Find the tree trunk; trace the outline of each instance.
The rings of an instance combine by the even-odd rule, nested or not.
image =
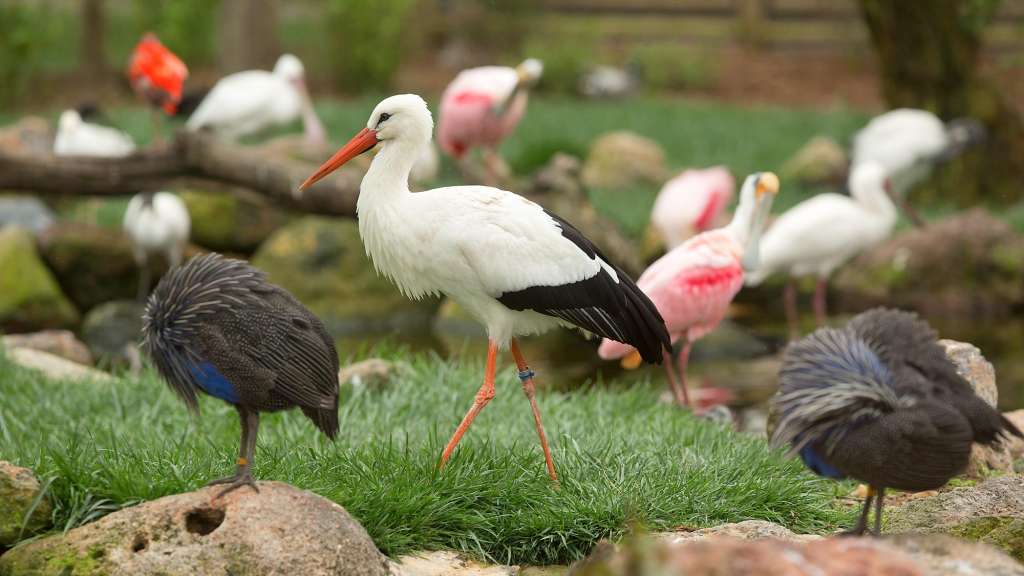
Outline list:
[[[983,75],[978,67],[984,24],[998,6],[998,0],[933,0],[926,2],[902,0],[859,0],[879,60],[884,96],[891,107],[910,107],[930,110],[946,120],[961,117],[972,117],[984,123],[988,132],[987,141],[938,172],[937,195],[962,207],[984,201],[1010,203],[1024,198],[1024,188],[1020,184],[1024,171],[1024,123],[1006,101],[994,82]]]
[[[277,0],[222,0],[219,18],[218,65],[220,72],[224,74],[251,69],[270,69],[280,54],[280,46],[277,33],[278,19]]]
[[[107,79],[106,75],[108,71],[105,56],[105,19],[104,0],[81,0],[81,29],[79,55],[80,59],[80,69],[88,86],[102,87]]]

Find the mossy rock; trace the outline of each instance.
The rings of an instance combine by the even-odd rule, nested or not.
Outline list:
[[[405,298],[391,282],[377,274],[366,255],[355,220],[309,216],[297,220],[273,234],[260,248],[253,258],[253,264],[267,272],[270,280],[284,287],[322,319],[330,332],[339,337],[368,332],[382,332],[411,328],[426,329],[439,304],[438,300],[431,299],[415,302]]]
[[[128,239],[119,231],[93,225],[63,222],[53,226],[40,236],[38,240],[41,253],[63,289],[79,309],[87,311],[98,304],[112,300],[135,298],[139,276]]]
[[[192,222],[192,242],[215,251],[250,254],[258,248],[261,243],[289,221],[289,216],[281,210],[262,199],[243,197],[230,194],[189,190],[179,193],[189,211]]]
[[[49,499],[44,495],[40,495],[40,483],[31,470],[0,461],[0,546],[10,546],[18,542],[20,538],[27,537],[46,529],[50,525],[52,508]]]
[[[30,331],[51,328],[72,327],[78,323],[78,312],[64,294],[54,276],[39,257],[34,240],[29,232],[17,227],[8,227],[0,231],[0,327],[12,331]]]
[[[951,532],[965,539],[990,544],[1003,550],[1019,561],[1024,562],[1024,518],[991,516],[971,519]]]

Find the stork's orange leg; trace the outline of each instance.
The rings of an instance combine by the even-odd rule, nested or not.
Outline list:
[[[518,369],[524,393],[530,402],[535,426],[545,459],[547,471],[552,481],[557,482],[557,475],[537,404],[535,397],[535,386],[533,380],[534,373],[530,369],[519,347],[517,340],[513,338],[510,344],[510,348]]]
[[[495,395],[494,382],[496,366],[497,346],[495,342],[490,341],[488,347],[488,354],[484,381],[477,393],[473,404],[463,419],[447,444],[442,454],[439,467],[443,468],[453,451],[476,417]]]

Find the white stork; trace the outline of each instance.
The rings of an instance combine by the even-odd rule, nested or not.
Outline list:
[[[302,116],[306,140],[312,144],[321,145],[326,142],[325,130],[315,112],[306,85],[304,68],[299,58],[286,53],[279,58],[272,72],[253,70],[240,72],[229,75],[217,82],[186,123],[186,129],[193,130],[208,128],[230,139],[235,139],[258,132],[275,125],[287,124]]]
[[[761,262],[757,269],[746,276],[745,284],[755,286],[773,273],[780,272],[790,275],[785,291],[785,309],[792,337],[798,336],[795,278],[812,275],[818,277],[814,298],[814,311],[819,325],[826,321],[826,281],[836,269],[861,252],[885,240],[891,233],[897,220],[897,211],[890,198],[890,186],[885,169],[878,163],[868,162],[854,166],[848,181],[851,196],[833,193],[819,194],[794,206],[779,217],[764,234],[760,250]]]
[[[136,195],[129,202],[123,221],[123,228],[131,243],[135,260],[140,269],[139,298],[144,299],[149,292],[150,284],[150,274],[149,259],[152,254],[163,254],[172,268],[181,264],[184,248],[189,239],[191,222],[187,208],[182,200],[176,195],[170,192],[144,192]]]
[[[85,121],[77,110],[69,109],[63,112],[59,118],[53,151],[56,156],[102,157],[115,158],[128,156],[134,152],[136,148],[132,139],[129,135],[118,129]]]
[[[634,346],[646,361],[658,364],[670,342],[665,324],[654,305],[622,270],[607,260],[598,249],[574,227],[536,204],[514,193],[485,186],[456,186],[411,193],[408,184],[409,173],[422,148],[430,144],[433,122],[426,104],[418,95],[392,95],[377,105],[364,128],[300,186],[300,192],[373,146],[381,146],[362,182],[357,207],[361,239],[377,270],[392,280],[406,296],[415,299],[443,293],[457,301],[486,327],[489,343],[485,377],[472,406],[446,446],[440,461],[443,466],[476,416],[494,396],[495,365],[498,349],[510,348],[529,402],[550,478],[557,478],[534,395],[533,374],[522,354],[515,337],[543,332],[558,326],[573,326]]]
[[[983,126],[976,120],[965,118],[956,119],[946,123],[929,111],[917,109],[902,108],[889,111],[874,118],[854,136],[851,157],[851,166],[867,162],[877,162],[886,170],[891,180],[894,198],[901,202],[903,209],[916,225],[922,225],[923,221],[906,199],[909,192],[913,187],[928,177],[937,164],[950,160],[983,139],[985,134]]]

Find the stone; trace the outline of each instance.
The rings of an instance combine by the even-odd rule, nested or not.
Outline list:
[[[0,329],[15,332],[74,326],[79,321],[78,312],[64,294],[54,276],[40,258],[30,232],[17,227],[9,227],[0,230]]]
[[[320,575],[385,576],[389,566],[364,529],[340,506],[312,493],[278,482],[259,482],[259,494],[245,487],[217,499],[221,487],[211,487],[188,493],[169,496],[123,509],[65,533],[21,545],[0,556],[0,576],[25,576],[92,575],[123,576],[158,573],[165,576],[248,575]]]
[[[397,364],[380,358],[371,358],[340,368],[338,375],[339,385],[351,385],[359,387],[376,388],[384,388],[399,369]]]
[[[139,275],[127,237],[118,230],[80,223],[60,222],[38,237],[40,252],[65,292],[80,310],[87,311],[101,303],[113,300],[134,298],[137,293]]]
[[[0,196],[0,228],[11,226],[19,226],[35,234],[41,233],[54,223],[55,217],[52,211],[41,201],[37,198],[29,196]]]
[[[336,337],[377,332],[426,330],[439,302],[432,298],[416,302],[408,299],[387,279],[377,274],[365,253],[355,220],[314,216],[307,216],[294,221],[276,232],[259,248],[252,261],[255,266],[267,271],[270,280],[282,286],[322,319],[330,332]]]
[[[810,542],[822,539],[822,536],[810,534],[797,534],[785,527],[768,521],[760,520],[748,520],[743,522],[725,524],[713,527],[689,531],[677,531],[653,534],[656,539],[672,544],[701,540],[711,537],[726,537],[744,540],[756,540],[768,538],[786,542]]]
[[[1007,451],[1012,459],[1016,461],[1024,458],[1024,438],[1020,438],[1012,436],[1005,441]],[[1024,409],[1020,409],[1010,412],[1003,415],[1020,430],[1024,432]]]
[[[1024,476],[1010,474],[989,479],[974,486],[961,487],[942,492],[932,497],[909,500],[902,505],[886,508],[886,532],[911,531],[925,533],[941,533],[990,544],[1001,549],[1020,561],[1024,561]]]
[[[926,574],[940,576],[944,575],[955,576],[975,575],[994,576],[1024,576],[1024,566],[993,547],[948,536],[935,534],[926,535],[909,533],[887,536],[882,540],[896,548],[911,558],[924,569]]]
[[[391,576],[518,576],[520,573],[517,566],[492,565],[485,564],[466,558],[458,553],[451,551],[433,551],[402,556],[391,565]]]
[[[0,152],[11,155],[44,156],[51,156],[55,134],[52,127],[46,119],[38,116],[25,116],[13,124],[0,128]]]
[[[33,535],[50,527],[52,507],[48,496],[43,493],[43,488],[32,470],[14,465],[5,461],[0,461],[0,549],[13,546],[20,540]]]
[[[858,257],[839,271],[830,287],[842,310],[859,311],[876,306],[917,310],[927,316],[946,317],[994,318],[1009,314],[1024,303],[1024,235],[1019,234],[1004,220],[996,217],[983,208],[975,208],[896,235]]]
[[[98,305],[87,313],[82,323],[81,333],[83,338],[94,355],[106,364],[113,365],[129,365],[136,360],[139,344],[141,340],[145,305],[134,300],[115,300]]]
[[[53,380],[110,382],[114,379],[110,374],[66,359],[50,353],[28,348],[15,348],[6,351],[7,358],[13,363],[21,367],[41,372],[45,377]]]
[[[0,340],[4,348],[8,349],[19,348],[27,348],[47,352],[77,363],[89,366],[93,365],[93,358],[87,346],[75,337],[74,333],[67,330],[46,330],[38,332],[21,334],[12,334],[4,336]]]
[[[827,184],[838,185],[844,182],[849,162],[844,149],[832,138],[824,136],[815,136],[788,159],[780,169],[780,175],[784,181],[794,180],[806,184]]]
[[[638,185],[659,186],[664,183],[668,176],[664,152],[659,144],[650,139],[629,131],[616,131],[602,135],[592,143],[583,169],[582,176],[584,184],[589,187],[627,190]]]
[[[216,193],[194,190],[186,190],[179,193],[189,211],[192,223],[191,232],[191,241],[213,251],[252,254],[260,244],[288,222],[290,215],[262,198],[242,193]]]

